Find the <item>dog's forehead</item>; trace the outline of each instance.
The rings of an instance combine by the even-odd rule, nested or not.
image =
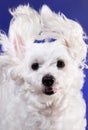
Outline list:
[[[35,44],[31,45],[30,49],[29,47],[29,54],[30,52],[29,56],[30,54],[33,58],[33,56],[36,57],[40,57],[41,55],[42,59],[44,57],[48,57],[46,58],[51,57],[60,56],[64,55],[68,55],[66,47],[62,44],[59,44],[55,42],[56,43],[49,43],[39,44]]]

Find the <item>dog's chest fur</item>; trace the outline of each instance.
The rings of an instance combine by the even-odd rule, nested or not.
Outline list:
[[[34,104],[35,108],[35,110],[33,107],[33,109],[29,108],[33,111],[28,112],[31,114],[29,115],[32,120],[30,120],[30,126],[33,122],[33,125],[30,127],[34,127],[34,130],[38,129],[39,130],[49,130],[47,129],[52,130],[56,129],[54,130],[59,130],[60,128],[61,126],[62,128],[62,120],[61,122],[62,115],[60,114],[64,113],[56,106],[55,105],[54,103],[49,104],[51,103],[44,103],[46,104],[41,104],[39,108],[39,103],[37,107],[36,104]],[[34,111],[32,110],[34,109]]]
[[[42,102],[44,103],[39,102],[39,101],[36,97],[35,95],[35,101],[31,94],[31,98],[30,96],[29,99],[24,101],[24,103],[19,105],[19,103],[15,106],[19,106],[18,111],[18,116],[16,114],[16,118],[20,118],[19,119],[19,120],[22,128],[23,125],[23,130],[25,130],[26,127],[27,130],[31,130],[32,127],[32,130],[49,130],[47,129],[52,130],[64,130],[64,128],[66,125],[69,119],[66,119],[64,116],[69,112],[65,112],[70,110],[66,109],[66,106],[64,105],[66,101],[65,100],[57,104],[55,103],[57,102],[51,102],[53,103],[47,101],[46,103]],[[17,108],[13,109],[16,110],[16,109]],[[64,122],[63,120],[64,117]],[[16,120],[18,119],[16,119],[14,119]],[[26,107],[23,107],[24,106]]]
[[[80,102],[84,103],[83,102],[80,98],[82,97],[79,97],[78,100],[75,96],[73,99],[70,95],[70,100],[68,96],[64,98],[61,98],[64,100],[56,100],[54,99],[52,103],[48,97],[46,100],[46,101],[40,98],[41,96],[34,95],[29,92],[30,93],[25,93],[20,91],[20,94],[19,92],[14,95],[13,99],[11,98],[9,98],[9,102],[6,108],[5,107],[5,111],[3,110],[2,110],[4,114],[3,115],[4,121],[3,119],[0,126],[0,130],[5,130],[6,127],[7,129],[8,130],[32,130],[70,130],[78,130],[74,127],[76,126],[76,127],[83,124],[80,122],[84,122],[83,125],[85,124],[85,121],[82,116],[84,112],[82,105],[80,110]],[[77,103],[77,104],[75,103],[76,101]],[[76,114],[73,113],[77,112],[76,113]],[[80,116],[80,121],[79,119]],[[81,114],[80,113],[81,111]]]
[[[80,110],[79,104],[74,104],[77,100],[76,98],[72,99],[71,99],[72,97],[71,96],[69,100],[69,97],[63,98],[61,99],[63,100],[57,101],[57,100],[52,102],[48,101],[48,98],[46,103],[44,102],[41,103],[40,100],[38,100],[35,96],[35,101],[33,102],[30,98],[28,105],[29,103],[27,113],[27,122],[25,119],[25,123],[24,128],[25,126],[24,130],[28,125],[28,129],[32,128],[34,130],[49,130],[47,129],[52,130],[68,130],[69,128],[73,130],[74,130],[78,129],[76,127],[80,125],[78,124],[82,125],[81,122],[85,122],[85,120],[81,118],[81,117],[79,114],[81,110],[83,114],[82,108],[83,109],[82,105]],[[75,111],[77,111],[77,112],[74,116]],[[79,115],[80,117],[80,121],[77,119],[79,119]],[[73,103],[72,102],[73,99]],[[26,107],[27,109],[27,106]]]

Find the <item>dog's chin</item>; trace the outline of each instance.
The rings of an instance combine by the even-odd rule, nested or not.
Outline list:
[[[47,88],[49,89],[45,88],[43,92],[45,95],[49,95],[50,96],[55,94],[56,92],[51,88]]]
[[[44,94],[48,95],[52,95],[56,93],[52,91],[48,92],[44,92]]]

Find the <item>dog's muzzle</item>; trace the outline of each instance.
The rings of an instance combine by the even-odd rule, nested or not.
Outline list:
[[[46,75],[42,78],[42,83],[44,87],[44,93],[47,95],[51,95],[55,93],[53,90],[53,86],[55,81],[55,79],[52,75],[48,74]]]

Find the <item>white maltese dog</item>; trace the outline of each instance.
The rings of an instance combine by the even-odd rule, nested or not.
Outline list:
[[[84,81],[85,74],[83,73],[83,69],[87,67],[86,62],[87,46],[84,40],[86,36],[83,31],[82,27],[76,22],[67,18],[62,14],[56,14],[53,12],[45,5],[42,7],[39,13],[37,12],[28,5],[23,5],[25,6],[20,6],[15,9],[10,11],[13,17],[10,23],[10,26],[8,36],[6,36],[1,30],[0,37],[0,42],[3,46],[4,53],[0,56],[0,130],[85,130],[86,124],[85,114],[86,108],[85,102],[81,91]]]

